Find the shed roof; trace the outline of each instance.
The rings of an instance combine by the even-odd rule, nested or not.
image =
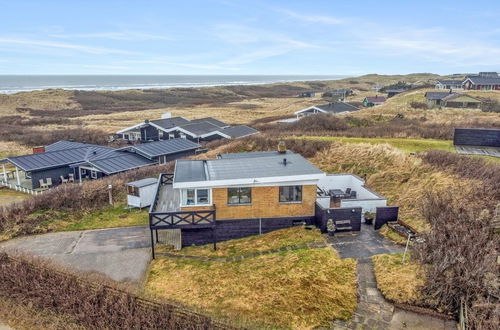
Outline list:
[[[126,148],[132,150],[133,150],[150,158],[166,155],[173,154],[185,151],[197,149],[200,145],[186,139],[180,138],[175,138],[177,139],[172,139],[153,142],[145,143]]]
[[[203,122],[190,123],[186,125],[180,126],[180,129],[185,131],[196,137],[207,134],[217,131],[221,129],[220,127],[212,124],[211,123],[202,121]]]
[[[284,155],[276,153],[275,155],[252,155],[250,152],[248,157],[224,158],[205,160],[181,160],[177,161],[174,179],[174,183],[202,181],[218,181],[222,180],[255,179],[273,177],[287,177],[293,182],[293,176],[323,174],[323,172],[300,155],[301,154],[288,153]]]
[[[155,120],[150,121],[156,125],[165,129],[170,129],[174,127],[186,124],[190,122],[189,120],[182,117],[170,117],[172,118],[167,118]]]
[[[157,178],[146,178],[144,179],[143,179],[127,183],[126,185],[140,188],[143,187],[159,183]]]
[[[85,143],[69,141],[62,140],[45,146],[45,150],[46,152],[63,150],[68,149],[86,147],[93,146],[95,145]]]
[[[438,80],[438,83],[440,83],[444,85],[461,85],[463,81],[464,80]]]
[[[220,132],[229,136],[232,138],[238,138],[247,136],[259,133],[260,132],[251,127],[244,125],[236,125],[238,126],[233,126],[227,127],[221,130],[220,131]]]
[[[366,100],[371,103],[382,103],[386,101],[386,98],[382,96],[370,96],[366,97]]]

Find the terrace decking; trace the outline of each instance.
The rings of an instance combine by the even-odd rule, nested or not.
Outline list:
[[[174,191],[172,184],[160,184],[158,190],[158,194],[156,200],[155,206],[152,211],[161,213],[168,212],[176,212],[180,211],[180,194]]]

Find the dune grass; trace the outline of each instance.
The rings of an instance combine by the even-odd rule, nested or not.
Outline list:
[[[204,256],[217,257],[236,256],[246,255],[262,251],[278,249],[284,247],[297,245],[312,242],[323,242],[324,240],[318,229],[306,229],[302,226],[288,228],[274,231],[261,235],[257,235],[244,238],[217,243],[217,250],[213,251],[213,245],[209,244],[201,246],[196,246],[186,247],[179,251],[173,253],[188,255]]]
[[[202,309],[216,316],[233,318],[236,323],[254,323],[257,327],[310,328],[320,325],[326,325],[333,319],[349,319],[356,308],[356,279],[355,275],[356,261],[352,259],[340,259],[330,247],[320,249],[302,249],[277,253],[232,262],[216,262],[171,258],[158,258],[152,262],[144,294],[177,301],[186,305]]]
[[[367,138],[345,137],[321,136],[305,136],[300,138],[309,140],[330,141],[338,141],[346,143],[359,143],[380,144],[384,144],[386,143],[404,152],[417,152],[435,149],[454,152],[453,142],[449,140],[421,139],[399,138]]]
[[[121,204],[111,207],[107,207],[96,211],[88,212],[79,212],[75,213],[62,211],[44,211],[47,215],[47,220],[41,225],[51,231],[71,231],[119,227],[136,226],[146,226],[148,223],[148,214],[146,209],[143,210],[135,209],[126,210],[125,205]]]
[[[9,205],[13,203],[20,202],[24,200],[29,198],[31,195],[17,191],[5,188],[0,188],[0,207]]]
[[[386,298],[397,303],[406,303],[411,304],[416,302],[420,297],[420,289],[425,285],[425,274],[421,266],[412,261],[409,261],[410,256],[408,253],[404,265],[402,262],[403,253],[391,254],[376,255],[372,257],[377,285],[379,289]]]

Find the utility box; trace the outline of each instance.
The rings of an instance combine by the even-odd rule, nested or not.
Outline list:
[[[158,178],[146,178],[138,181],[130,182],[126,184],[127,188],[127,202],[129,207],[143,208],[151,205],[153,201],[157,188]]]

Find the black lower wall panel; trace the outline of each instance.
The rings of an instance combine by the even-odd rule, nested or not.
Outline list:
[[[327,219],[330,218],[336,223],[338,221],[349,221],[349,223],[344,225],[337,225],[337,230],[342,230],[342,227],[351,228],[345,230],[356,231],[361,231],[361,222],[362,208],[356,207],[358,208],[337,208],[329,209],[326,213]]]
[[[235,220],[217,220],[215,230],[216,238],[217,242],[240,238],[259,234],[259,219],[239,219]],[[265,233],[280,229],[291,227],[304,222],[310,225],[316,224],[313,216],[307,216],[305,217],[269,218],[263,218],[261,221],[261,232]],[[211,229],[182,229],[182,246],[199,245],[208,244],[213,242],[213,234]]]
[[[374,226],[375,230],[379,230],[382,226],[388,222],[393,221],[397,221],[398,219],[398,215],[399,207],[394,206],[392,207],[377,207],[376,210],[376,216]]]

